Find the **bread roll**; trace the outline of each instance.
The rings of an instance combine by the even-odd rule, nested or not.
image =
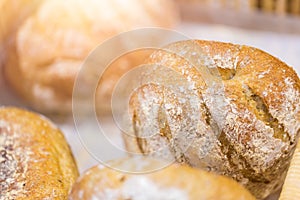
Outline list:
[[[6,49],[5,45],[10,45],[12,42],[12,38],[8,36],[10,36],[14,31],[16,31],[20,24],[32,13],[33,13],[42,1],[40,0],[22,0],[16,1],[0,0],[0,12],[1,10],[0,27],[0,67],[2,67],[7,51],[4,49]]]
[[[234,181],[228,178],[203,171],[197,170],[183,165],[173,164],[165,168],[150,173],[138,174],[132,174],[124,172],[115,171],[114,169],[109,168],[99,165],[88,170],[75,184],[71,192],[69,199],[72,200],[90,200],[94,199],[103,200],[126,200],[124,199],[138,200],[142,199],[147,200],[157,199],[172,200],[176,199],[180,200],[217,199],[236,200],[240,199],[246,200],[255,199],[247,190]],[[132,158],[113,161],[112,167],[120,169],[127,165],[126,169],[130,172],[143,169],[147,171],[152,168],[157,166],[159,161],[141,158]]]
[[[1,187],[0,199],[11,200],[17,200],[55,199],[59,200],[66,199],[69,191],[72,185],[75,181],[78,175],[77,167],[71,153],[63,135],[51,122],[42,116],[23,110],[17,108],[7,107],[2,107],[0,110],[0,189]]]
[[[164,50],[160,50],[152,54],[147,64],[154,64],[151,70],[146,71],[143,76],[140,87],[135,90],[130,101],[130,114],[129,119],[132,123],[132,132],[124,136],[128,150],[176,160],[196,167],[232,177],[251,191],[257,198],[262,199],[280,188],[284,180],[300,131],[300,81],[293,69],[274,57],[256,48],[225,43],[208,41],[183,41],[168,45]],[[211,71],[211,76],[206,71]],[[174,73],[169,73],[166,69]]]
[[[121,32],[140,27],[151,26],[170,28],[177,22],[178,16],[174,5],[171,0],[148,0],[144,1],[134,0],[121,1],[115,0],[110,1],[104,0],[92,1],[94,0],[65,0],[67,1],[53,0],[31,1],[5,0],[1,8],[6,11],[2,15],[1,20],[4,27],[1,27],[8,33],[5,39],[6,43],[4,48],[6,56],[4,61],[6,78],[12,87],[23,98],[34,108],[40,112],[61,113],[70,112],[73,86],[76,76],[86,57],[91,51],[105,40]],[[129,64],[119,67],[123,69],[130,68],[132,59],[128,59]],[[32,13],[27,11],[32,9]],[[5,22],[10,20],[10,24]]]
[[[132,52],[128,53],[117,59],[112,62],[99,79],[95,95],[95,101],[97,114],[105,117],[111,110],[111,103],[114,87],[118,85],[118,82],[124,74],[133,68],[143,64],[145,60],[149,57],[154,50],[148,49],[140,49]]]
[[[35,8],[37,8],[39,4],[38,2],[42,2],[38,0],[29,1],[31,0],[26,0],[12,1],[12,2],[5,0],[0,0],[0,9],[3,17],[0,20],[0,43],[1,45],[4,41],[13,30],[17,29],[19,24],[31,13],[34,12]],[[14,15],[19,12],[22,8],[23,12],[19,13],[19,15],[18,16]]]

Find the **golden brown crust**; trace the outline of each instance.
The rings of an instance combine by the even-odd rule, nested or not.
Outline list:
[[[75,200],[90,200],[95,198],[100,199],[131,199],[133,200],[140,199],[169,199],[192,200],[205,199],[209,200],[218,199],[222,200],[255,199],[249,192],[236,182],[226,177],[220,176],[200,170],[194,169],[185,165],[173,164],[160,170],[145,174],[131,174],[114,170],[100,165],[92,168],[85,173],[75,184],[70,195],[70,199]],[[141,158],[131,158],[114,161],[112,166],[119,169],[125,165],[129,166],[126,170],[143,169],[152,168],[159,165],[156,160]]]
[[[255,48],[211,41],[183,41],[166,46],[167,51],[156,51],[151,57],[147,64],[158,64],[165,67],[155,67],[144,75],[143,79],[144,83],[133,95],[130,101],[133,124],[134,135],[141,137],[156,135],[143,139],[128,138],[125,145],[132,151],[139,151],[145,154],[164,155],[200,168],[206,169],[230,176],[242,183],[258,198],[264,198],[279,188],[283,182],[300,130],[299,116],[300,110],[300,81],[293,69],[277,59],[266,53]],[[209,77],[204,70],[210,69],[214,74],[217,66],[222,79],[216,79],[216,75]],[[174,70],[170,75],[162,72],[167,68]],[[161,85],[154,82],[159,79],[165,80]]]
[[[20,20],[16,17],[15,22],[12,18],[10,24],[4,24],[4,28],[15,27],[19,27],[11,30],[6,39],[5,51],[7,55],[4,63],[5,67],[5,75],[10,84],[17,92],[23,98],[33,107],[38,111],[47,112],[57,112],[62,113],[71,111],[71,102],[73,85],[77,74],[84,60],[91,50],[105,40],[123,31],[139,27],[149,26],[172,27],[177,20],[177,14],[175,11],[173,3],[169,0],[159,1],[150,0],[146,1],[133,0],[130,4],[118,5],[119,1],[90,1],[73,0],[71,1],[49,0],[40,1],[36,10]],[[14,0],[7,1],[8,7],[7,14],[1,16],[4,21],[12,15],[19,16],[19,13],[27,12],[26,8],[31,6],[31,1],[24,4]]]
[[[1,188],[0,199],[14,200],[29,199],[67,199],[68,192],[75,181],[78,175],[77,167],[74,160],[68,145],[62,133],[48,120],[41,116],[18,108],[2,107],[0,110],[0,174],[0,186]]]

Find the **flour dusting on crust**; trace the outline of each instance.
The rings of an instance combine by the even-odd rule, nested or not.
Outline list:
[[[29,157],[24,153],[24,149],[18,148],[18,139],[15,138],[17,134],[15,132],[17,128],[12,126],[7,122],[1,120],[0,123],[0,191],[1,189],[0,198],[2,200],[13,200],[19,197],[24,197],[25,193],[25,189],[24,188],[26,183],[25,176],[27,171],[27,167],[26,163],[28,162]]]

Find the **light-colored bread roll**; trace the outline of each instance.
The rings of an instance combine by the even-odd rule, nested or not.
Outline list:
[[[9,34],[11,34],[13,30],[17,29],[20,24],[23,20],[27,18],[29,14],[35,11],[41,1],[37,0],[31,0],[33,1],[28,0],[10,1],[12,2],[5,0],[0,0],[0,9],[3,17],[0,20],[0,45],[2,44]],[[24,11],[20,12],[21,8]],[[18,16],[16,16],[16,13],[18,13]]]
[[[17,30],[21,23],[32,13],[33,13],[38,6],[42,1],[40,0],[22,0],[16,1],[0,0],[0,12],[1,10],[0,27],[0,66],[1,68],[3,64],[6,56],[7,51],[5,45],[9,45],[13,42],[11,37],[9,37],[13,32]]]
[[[42,116],[23,110],[17,108],[7,107],[1,107],[0,112],[0,200],[18,200],[55,199],[60,200],[67,199],[68,192],[78,176],[77,167],[69,147],[62,133],[48,120]]]
[[[300,81],[293,69],[274,57],[256,48],[225,43],[208,41],[184,41],[167,45],[166,51],[160,50],[152,54],[147,63],[157,65],[145,72],[140,87],[135,89],[130,101],[130,114],[129,119],[132,123],[132,132],[124,136],[128,150],[176,160],[197,167],[229,176],[241,183],[253,193],[257,198],[262,199],[280,188],[283,183],[300,131]],[[215,74],[209,77],[204,70],[210,70]],[[220,79],[213,68],[218,70]],[[173,73],[165,72],[169,68]],[[155,80],[162,80],[159,84]]]
[[[82,175],[74,185],[69,198],[71,200],[124,200],[128,199],[135,200],[150,200],[154,199],[173,200],[200,200],[198,199],[212,200],[216,199],[223,200],[246,200],[255,199],[249,192],[236,182],[228,178],[203,171],[191,168],[187,166],[177,164],[173,164],[162,169],[150,173],[132,174],[128,172],[136,172],[137,168],[140,173],[143,168],[146,171],[153,169],[160,165],[158,161],[150,159],[140,158],[125,159],[117,160],[110,163],[113,168],[122,169],[126,169],[127,172],[120,172],[110,168],[99,165],[90,169]]]
[[[105,0],[65,0],[67,1],[53,0],[31,1],[5,0],[1,7],[1,19],[2,29],[8,33],[5,39],[6,43],[4,49],[6,55],[4,60],[5,74],[6,78],[12,87],[23,98],[35,109],[42,112],[58,113],[71,112],[72,91],[74,82],[77,74],[84,60],[91,50],[105,40],[121,32],[140,27],[149,27],[151,26],[169,28],[173,26],[178,21],[178,16],[174,3],[170,0],[129,0],[123,1],[113,0],[109,1]],[[120,66],[120,68],[131,68],[130,63],[125,66]],[[130,58],[128,62],[133,61]]]
[[[118,81],[120,80],[122,76],[135,67],[137,67],[142,64],[143,64],[145,60],[149,57],[154,50],[148,49],[141,49],[128,53],[113,61],[105,71],[99,80],[95,94],[95,98],[96,110],[98,115],[106,116],[112,109],[111,101],[113,97],[112,96],[115,88],[114,87],[118,85]]]

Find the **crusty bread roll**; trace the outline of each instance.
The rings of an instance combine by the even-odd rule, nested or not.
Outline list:
[[[300,143],[298,142],[295,152],[294,152],[292,160],[283,186],[282,191],[281,191],[279,200],[296,200],[300,199],[300,192],[299,194],[300,188]]]
[[[140,87],[135,90],[130,99],[130,121],[132,122],[131,133],[124,134],[127,150],[176,160],[197,167],[229,176],[241,183],[260,199],[264,198],[282,186],[300,131],[300,81],[293,69],[274,57],[260,50],[250,47],[210,41],[184,41],[171,44],[164,50],[160,50],[152,54],[148,64],[153,64],[152,69],[145,71]],[[208,76],[207,69],[213,75]],[[166,69],[174,73],[169,73]]]
[[[56,199],[58,200],[67,199],[68,192],[78,176],[77,167],[63,135],[49,120],[41,116],[21,109],[8,107],[2,107],[0,110],[0,186],[1,190],[0,195],[0,199],[11,200],[19,200],[24,199],[28,200],[45,199]]]
[[[22,0],[5,0],[1,7],[1,28],[6,29],[6,42],[4,50],[6,55],[4,62],[5,68],[5,75],[12,88],[34,108],[39,111],[43,112],[62,113],[71,111],[71,102],[73,85],[77,74],[85,59],[89,52],[102,42],[107,39],[121,32],[140,27],[150,26],[170,28],[177,22],[178,16],[174,3],[170,0],[131,0],[123,1],[113,0],[109,1],[105,0],[65,0],[67,1],[55,0],[29,1]],[[130,68],[131,64],[126,64],[129,66],[120,66],[120,68]],[[22,17],[20,20],[18,16]],[[130,58],[128,62],[132,61]]]
[[[115,170],[101,165],[92,168],[85,173],[74,185],[69,198],[71,200],[90,200],[94,199],[101,200],[126,200],[124,199],[138,200],[142,199],[147,200],[157,199],[172,200],[197,200],[201,199],[212,200],[216,199],[237,200],[241,199],[246,200],[255,199],[249,192],[236,182],[228,178],[203,171],[191,168],[187,166],[177,164],[173,164],[165,168],[150,173],[130,174],[129,172],[141,171],[143,169],[147,171],[153,169],[159,166],[158,161],[150,159],[140,158],[132,158],[114,161],[111,165],[113,168],[122,169],[126,168],[127,172],[121,172]]]

